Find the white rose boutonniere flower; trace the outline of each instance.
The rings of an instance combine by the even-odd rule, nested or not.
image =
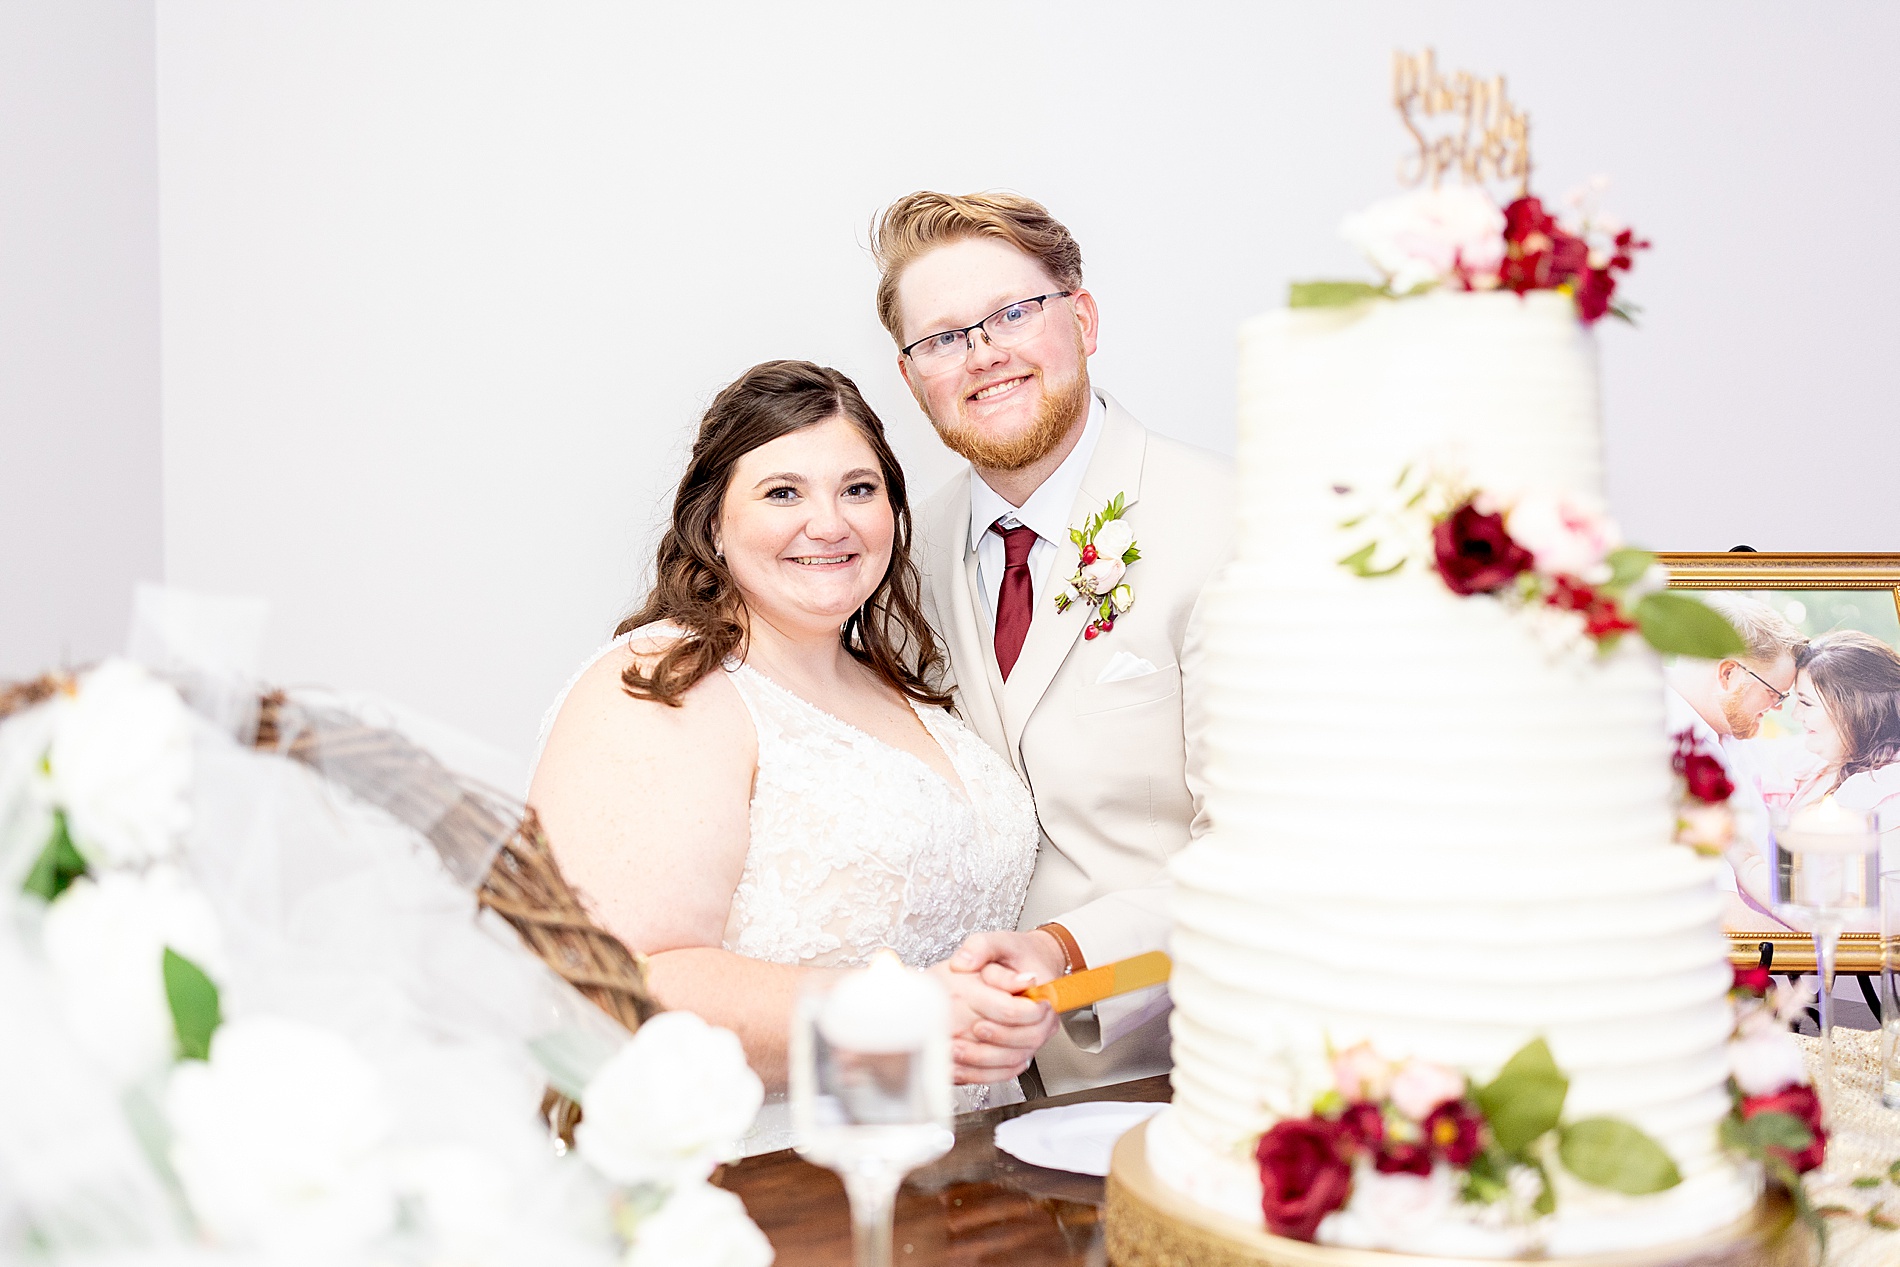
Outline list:
[[[189,710],[175,690],[129,660],[107,660],[80,680],[76,695],[59,711],[47,757],[53,799],[65,815],[74,845],[91,867],[132,867],[170,856],[190,823],[194,724]]]
[[[1129,566],[1141,557],[1132,527],[1125,521],[1125,496],[1119,493],[1081,528],[1071,530],[1070,535],[1079,552],[1078,568],[1055,598],[1057,612],[1065,612],[1079,601],[1094,610],[1095,616],[1084,629],[1084,638],[1091,640],[1114,629],[1115,621],[1133,607],[1135,593],[1123,580]]]
[[[676,1191],[657,1212],[639,1221],[636,1236],[624,1260],[624,1267],[769,1267],[776,1256],[768,1240],[751,1220],[738,1196],[703,1182],[693,1182]]]
[[[704,1180],[717,1164],[737,1155],[737,1145],[751,1127],[764,1098],[763,1084],[747,1064],[739,1038],[729,1031],[711,1026],[690,1012],[672,1011],[653,1016],[591,1079],[581,1096],[585,1115],[575,1135],[579,1151],[602,1175],[619,1184],[671,1184]]]
[[[42,927],[43,947],[68,1025],[79,1043],[113,1079],[125,1084],[171,1061],[176,1053],[174,1022],[164,983],[164,952],[171,948],[217,980],[224,975],[222,940],[214,911],[207,900],[173,866],[160,865],[141,873],[110,871],[76,881],[49,906]]]
[[[392,1130],[380,1074],[341,1035],[307,1023],[271,1016],[254,1016],[225,1023],[212,1040],[209,1061],[184,1061],[174,1073],[164,1103],[173,1136],[171,1160],[200,1226],[217,1242],[230,1248],[344,1249],[366,1245],[391,1231],[398,1211],[397,1194],[382,1152]]]

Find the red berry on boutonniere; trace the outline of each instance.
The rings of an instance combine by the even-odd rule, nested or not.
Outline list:
[[[1092,543],[1084,546],[1081,551],[1080,562],[1085,566],[1095,563],[1099,556],[1096,546]]]

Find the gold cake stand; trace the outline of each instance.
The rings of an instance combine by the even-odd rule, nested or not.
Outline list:
[[[1329,1247],[1282,1238],[1200,1207],[1158,1180],[1146,1162],[1145,1123],[1124,1135],[1114,1150],[1106,1194],[1107,1252],[1112,1267],[1499,1267],[1498,1260],[1428,1257]],[[1794,1223],[1794,1210],[1783,1194],[1767,1195],[1751,1214],[1729,1228],[1689,1241],[1628,1252],[1538,1261],[1557,1267],[1811,1267],[1810,1235]]]

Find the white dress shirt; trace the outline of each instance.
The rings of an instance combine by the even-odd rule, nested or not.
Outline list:
[[[1032,613],[1038,610],[1047,589],[1048,575],[1072,526],[1069,518],[1105,422],[1106,410],[1100,398],[1092,395],[1087,421],[1074,449],[1020,507],[1013,506],[974,473],[971,482],[970,546],[976,551],[986,624],[993,633],[1006,559],[1005,540],[989,528],[1001,518],[1005,527],[1027,526],[1037,534],[1028,559],[1032,582]]]

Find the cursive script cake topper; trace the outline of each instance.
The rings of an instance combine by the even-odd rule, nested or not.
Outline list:
[[[1462,181],[1469,184],[1516,180],[1519,194],[1528,193],[1531,166],[1528,139],[1529,117],[1509,101],[1502,74],[1485,80],[1463,70],[1446,76],[1437,67],[1433,49],[1414,55],[1399,51],[1394,54],[1393,101],[1407,130],[1417,143],[1417,151],[1400,161],[1398,172],[1402,185],[1438,187],[1446,173],[1456,169]],[[1452,129],[1435,136],[1427,136],[1425,123],[1448,115]]]

